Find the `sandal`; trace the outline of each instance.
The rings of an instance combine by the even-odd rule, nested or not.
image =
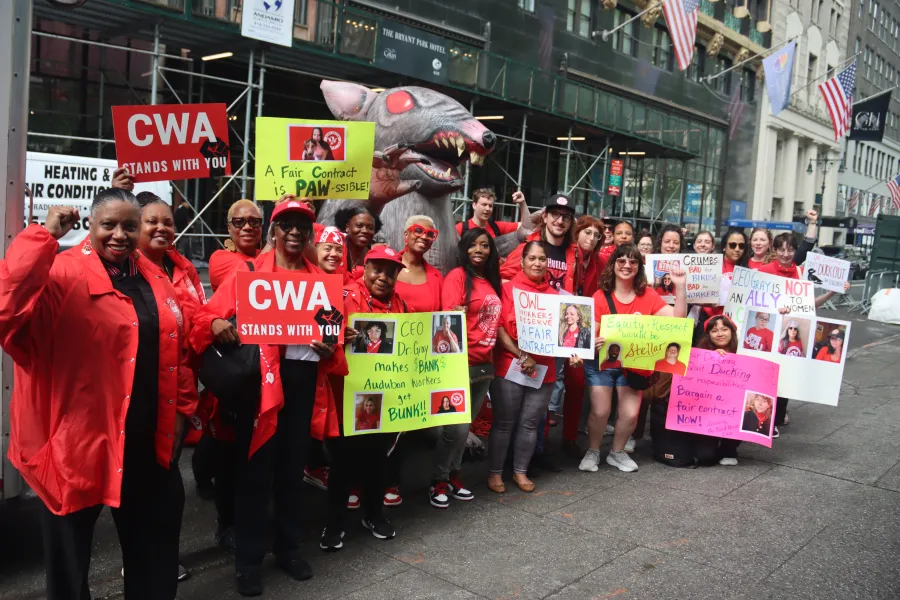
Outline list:
[[[535,486],[533,482],[527,480],[525,481],[520,481],[514,478],[514,481],[520,490],[526,493],[530,493],[535,490]]]
[[[505,484],[501,481],[498,483],[492,483],[489,479],[487,485],[489,490],[495,493],[502,494],[506,492]]]

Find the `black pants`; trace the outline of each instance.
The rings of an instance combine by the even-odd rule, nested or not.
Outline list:
[[[177,589],[179,540],[184,504],[184,488],[177,464],[167,470],[157,464],[152,451],[136,451],[126,444],[120,507],[111,509],[118,534],[125,571],[125,597],[129,600],[167,600],[175,598]],[[88,581],[94,526],[104,506],[97,505],[63,516],[54,515],[43,506],[41,514],[48,600],[90,600]]]
[[[721,438],[719,444],[719,458],[737,458],[737,449],[741,442],[737,440]]]
[[[256,403],[251,403],[239,408],[236,415],[234,453],[235,466],[234,527],[236,549],[236,567],[240,569],[261,567],[265,554],[269,499],[274,496],[275,536],[273,550],[276,555],[290,555],[298,550],[301,533],[301,497],[303,485],[303,468],[306,461],[318,363],[281,359],[281,378],[285,399],[283,408],[278,413],[277,430],[273,437],[248,458],[257,410]]]
[[[195,446],[191,461],[194,478],[198,485],[211,483],[214,479],[216,475],[219,458],[217,454],[220,444],[215,438],[208,433],[204,432],[199,441]]]
[[[388,459],[386,453],[396,438],[396,434],[367,434],[327,439],[327,448],[332,461],[329,477],[327,527],[342,530],[347,507],[348,497],[352,487],[361,483],[362,489],[361,501],[365,517],[371,519],[380,515],[383,507],[383,496]]]
[[[787,412],[788,398],[778,397],[776,402],[775,419],[775,426],[783,426],[786,413]]]
[[[322,441],[315,439],[311,439],[307,459],[307,467],[312,470],[329,466],[324,451],[324,445]]]
[[[410,443],[409,434],[405,434],[399,435],[390,433],[391,441],[387,444],[385,453],[393,447],[387,459],[386,466],[386,470],[384,474],[384,483],[385,487],[399,487],[401,480],[401,476],[404,458],[409,449]]]

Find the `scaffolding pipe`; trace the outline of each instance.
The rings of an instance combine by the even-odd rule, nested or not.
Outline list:
[[[239,174],[245,170],[247,163],[245,162],[228,180],[207,203],[201,210],[197,212],[193,219],[187,225],[182,232],[177,235],[174,241],[175,245],[180,239],[194,224],[201,216],[224,191],[227,187]]]
[[[261,52],[259,68],[258,87],[257,117],[262,117],[263,113],[263,106],[264,80],[266,68],[265,55],[265,49],[262,49]]]
[[[463,196],[464,200],[463,205],[468,200],[469,196],[470,181],[471,163],[467,162],[466,164],[464,180]],[[475,109],[475,99],[473,98],[470,102],[470,108],[469,110],[470,114],[474,115]]]
[[[102,136],[103,132],[104,91],[104,81],[105,77],[104,70],[104,50],[102,47],[99,51],[99,59],[100,71],[99,82],[98,105],[98,137]],[[102,142],[98,142],[97,147],[97,157],[102,158]]]
[[[565,177],[563,189],[568,189],[569,169],[570,158],[572,139],[572,128],[573,127],[569,126],[567,140],[565,168]]]
[[[522,191],[522,183],[524,163],[526,142],[527,120],[527,113],[524,113],[523,116],[521,136],[521,144],[518,170],[517,191]],[[520,213],[519,204],[516,204],[515,215],[515,221],[518,222],[520,218]]]
[[[252,95],[248,93],[246,100],[245,111],[245,121],[244,125],[242,171],[246,168],[249,158],[249,148],[250,122],[252,111]],[[248,65],[247,84],[248,88],[253,87],[254,51],[251,47]],[[247,181],[246,171],[242,177],[241,190],[242,199],[247,197]]]
[[[608,145],[601,154],[597,155],[593,162],[591,164],[585,171],[583,175],[577,180],[573,186],[569,187],[567,182],[566,191],[566,195],[567,195],[588,176],[593,168],[606,153],[608,149]],[[566,178],[568,183],[568,168]]]
[[[31,34],[40,37],[44,37],[77,43],[124,51],[153,56],[155,52],[150,50],[144,50],[90,40],[66,36],[39,31],[32,31]],[[192,62],[192,58],[164,53],[155,53],[164,58]]]
[[[157,78],[159,66],[159,24],[157,23],[154,27],[154,46],[152,62],[151,98],[151,105],[157,105],[157,90],[158,86],[157,82]]]
[[[600,194],[600,216],[604,216],[607,188],[607,179],[609,171],[609,160],[610,151],[609,153],[610,140],[607,136],[605,146],[606,150],[604,154],[604,170],[601,185],[601,189],[598,193]]]

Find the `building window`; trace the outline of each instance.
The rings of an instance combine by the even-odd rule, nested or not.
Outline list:
[[[654,66],[666,70],[672,71],[672,58],[670,37],[667,31],[658,28],[654,28],[652,37],[653,41],[653,53],[652,57]]]
[[[297,25],[307,25],[307,0],[298,0],[295,5],[295,9],[294,22]]]
[[[687,77],[694,82],[700,82],[700,78],[703,74],[704,60],[706,53],[705,48],[700,45],[696,45],[693,54],[691,64],[688,69]]]
[[[806,92],[808,105],[812,103],[818,93],[816,89],[818,87],[810,84],[816,79],[817,67],[817,57],[811,54],[810,53],[808,60],[807,76],[806,81],[807,85]]]
[[[590,30],[591,0],[568,0],[567,21],[567,30],[583,37],[590,37]]]
[[[865,0],[857,0],[859,1],[858,12],[858,18],[861,19],[863,18],[865,10]]]
[[[855,54],[859,54],[861,46],[861,39],[857,36],[855,43]]]
[[[870,17],[869,28],[874,34],[878,22],[878,18],[880,10],[879,3],[870,1]]]
[[[742,74],[741,89],[741,97],[744,102],[751,103],[755,102],[755,98],[756,76],[754,71],[748,69],[744,69]]]
[[[715,78],[713,81],[713,86],[716,91],[725,94],[730,94],[732,90],[732,73],[730,72],[723,76]],[[714,71],[710,74],[715,74],[728,69],[732,66],[732,59],[719,55],[713,62]]]
[[[614,33],[611,39],[613,48],[618,51],[628,55],[635,56],[637,46],[635,36],[635,22],[631,22],[626,25]],[[617,27],[632,18],[634,15],[622,10],[617,9],[614,13],[614,27]]]
[[[530,12],[534,12],[534,0],[518,0],[518,7],[523,10]]]

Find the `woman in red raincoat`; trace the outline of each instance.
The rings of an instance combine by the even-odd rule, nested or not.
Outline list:
[[[75,208],[58,206],[50,208],[45,228],[33,223],[14,239],[0,265],[0,344],[16,363],[10,419],[11,429],[9,459],[43,502],[42,521],[48,599],[90,598],[88,583],[93,527],[103,507],[110,506],[117,527],[126,572],[125,595],[130,599],[174,599],[178,572],[178,545],[184,500],[182,480],[174,461],[187,418],[196,408],[196,393],[182,340],[183,317],[172,285],[149,260],[136,253],[141,214],[135,197],[127,191],[110,188],[99,193],[92,202],[89,237],[80,245],[58,255],[58,242],[80,218]]]

